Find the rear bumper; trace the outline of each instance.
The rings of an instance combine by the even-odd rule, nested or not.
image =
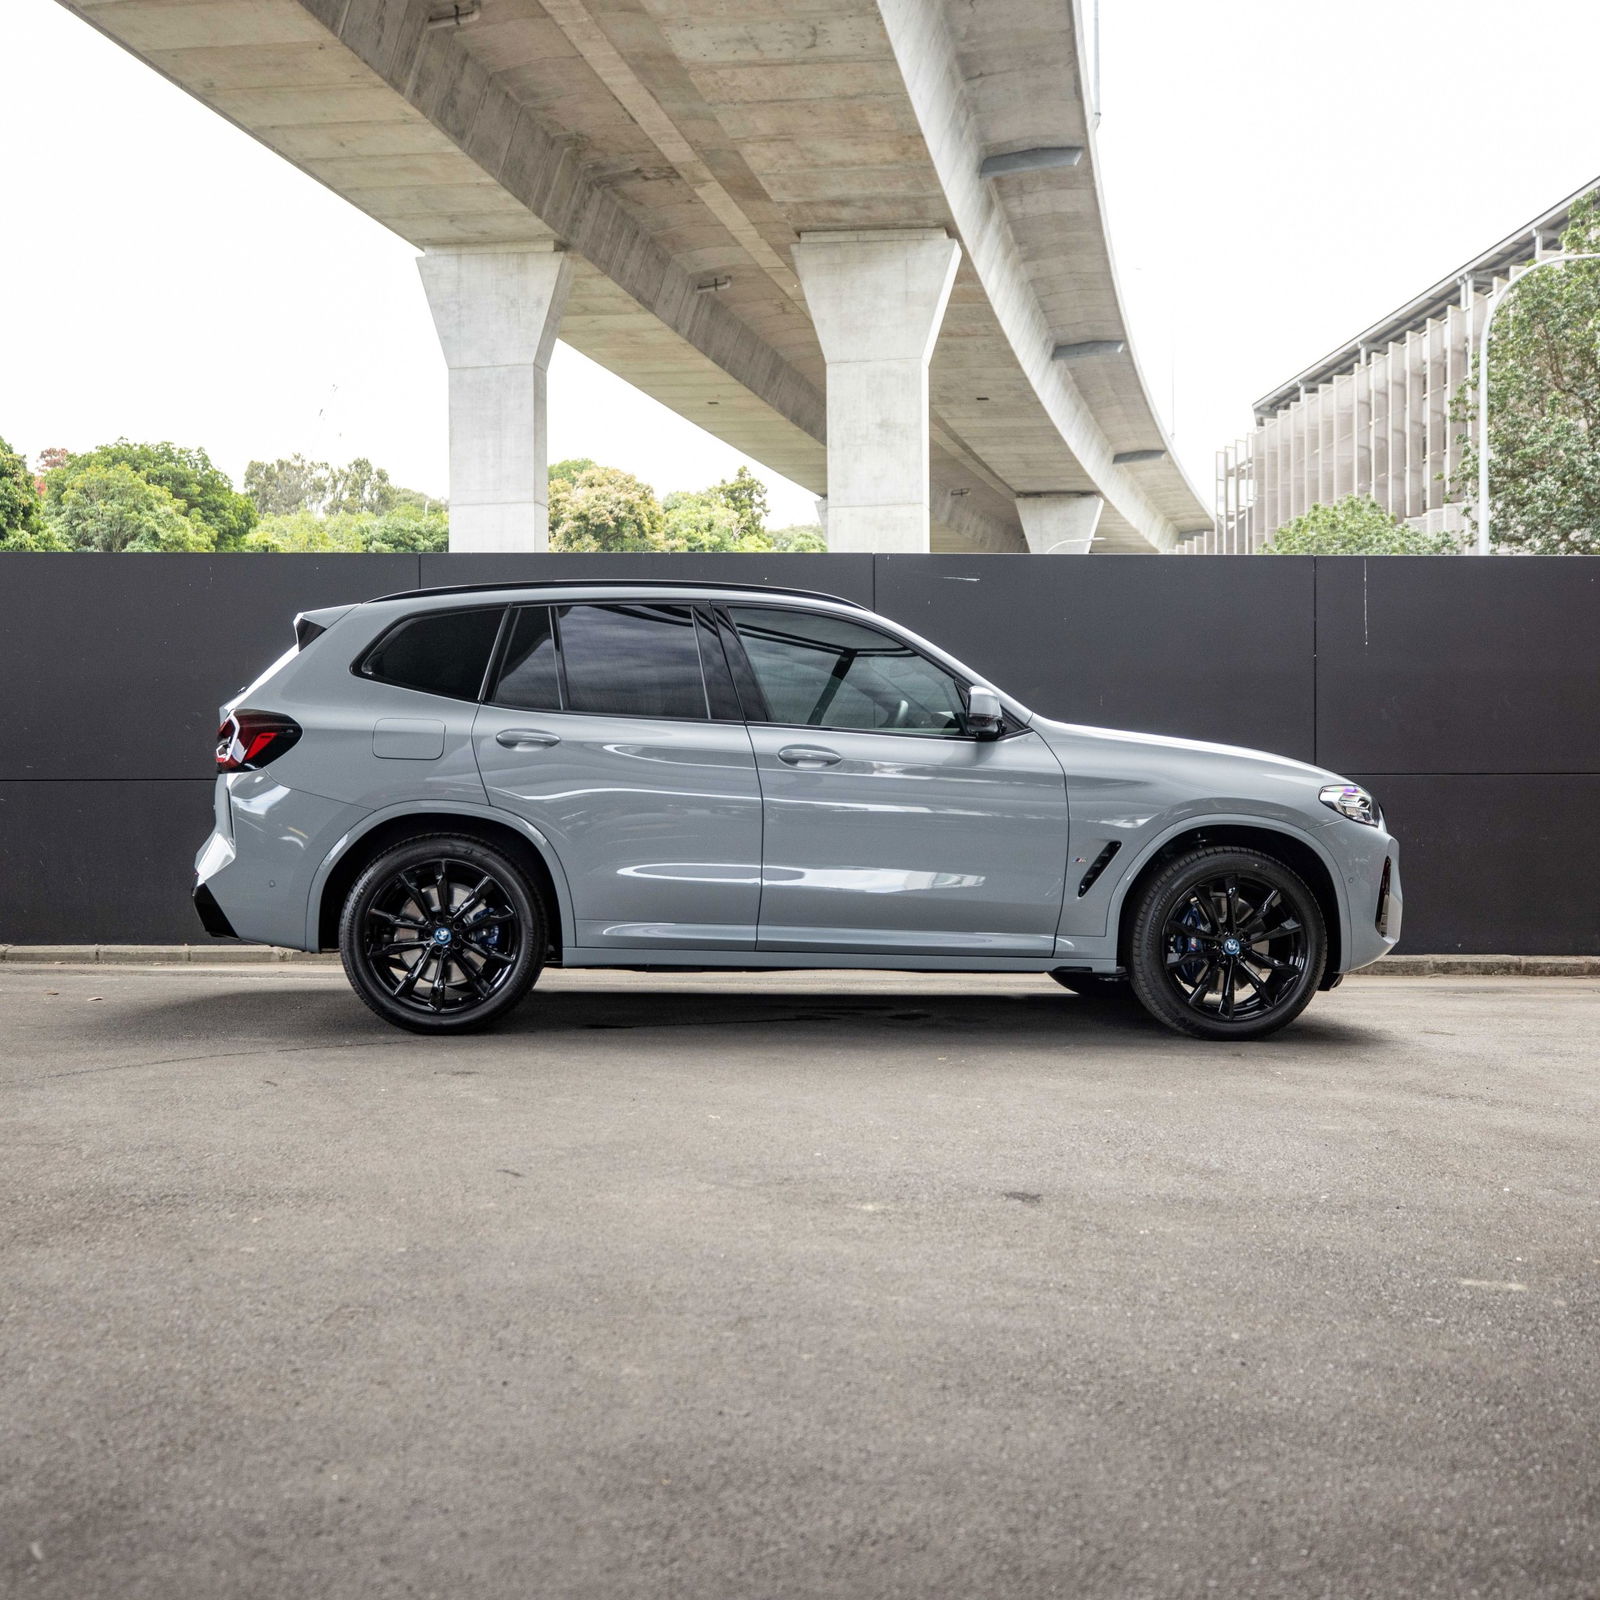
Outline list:
[[[339,838],[367,813],[364,808],[289,789],[275,781],[270,770],[238,772],[218,779],[214,830],[196,856],[193,899],[203,927],[214,936],[298,949],[307,948],[308,909],[315,873]]]
[[[192,896],[197,914],[206,933],[215,938],[237,938],[237,934],[209,888],[204,884],[198,884],[194,890]]]

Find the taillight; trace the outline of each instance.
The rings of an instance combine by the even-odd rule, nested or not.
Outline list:
[[[221,773],[262,768],[283,754],[297,742],[302,732],[300,725],[291,718],[281,714],[254,710],[240,710],[228,718],[218,729],[216,755],[217,768]]]

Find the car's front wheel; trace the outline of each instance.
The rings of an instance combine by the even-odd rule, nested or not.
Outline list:
[[[1129,948],[1130,977],[1136,997],[1155,1018],[1178,1031],[1207,1039],[1250,1039],[1272,1034],[1299,1016],[1318,988],[1327,958],[1327,933],[1319,904],[1303,879],[1285,864],[1264,853],[1215,846],[1192,849],[1167,864],[1144,889],[1135,908]]]
[[[381,1018],[404,1029],[431,1034],[467,1031],[487,1025],[514,1007],[526,994],[542,969],[547,925],[540,899],[520,865],[502,850],[471,836],[436,834],[401,842],[375,858],[353,883],[342,910],[339,945],[346,973],[358,996]]]

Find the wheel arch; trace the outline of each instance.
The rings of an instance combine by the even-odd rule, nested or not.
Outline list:
[[[1180,822],[1152,844],[1124,876],[1110,906],[1108,927],[1115,932],[1118,964],[1128,966],[1128,942],[1139,892],[1170,860],[1192,848],[1209,845],[1253,849],[1275,856],[1304,879],[1322,910],[1328,941],[1328,955],[1321,988],[1332,988],[1343,972],[1343,954],[1348,945],[1347,913],[1335,865],[1323,847],[1307,834],[1266,819],[1221,818]]]
[[[368,863],[389,846],[420,834],[449,831],[475,837],[505,850],[525,866],[547,905],[552,961],[559,963],[567,931],[573,927],[568,886],[558,858],[540,832],[518,818],[482,807],[431,804],[424,806],[395,806],[373,813],[335,843],[312,880],[307,913],[306,949],[317,951],[337,948],[339,918],[345,895]]]

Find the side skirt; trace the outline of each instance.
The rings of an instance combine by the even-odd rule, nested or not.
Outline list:
[[[644,971],[685,969],[746,971],[769,970],[878,970],[908,972],[1009,972],[1048,973],[1052,971],[1115,973],[1119,970],[1114,959],[1096,960],[1079,957],[1065,962],[1060,956],[1030,957],[937,956],[902,953],[873,954],[857,952],[760,952],[752,950],[682,950],[568,947],[563,953],[560,965],[565,969],[610,967]]]

